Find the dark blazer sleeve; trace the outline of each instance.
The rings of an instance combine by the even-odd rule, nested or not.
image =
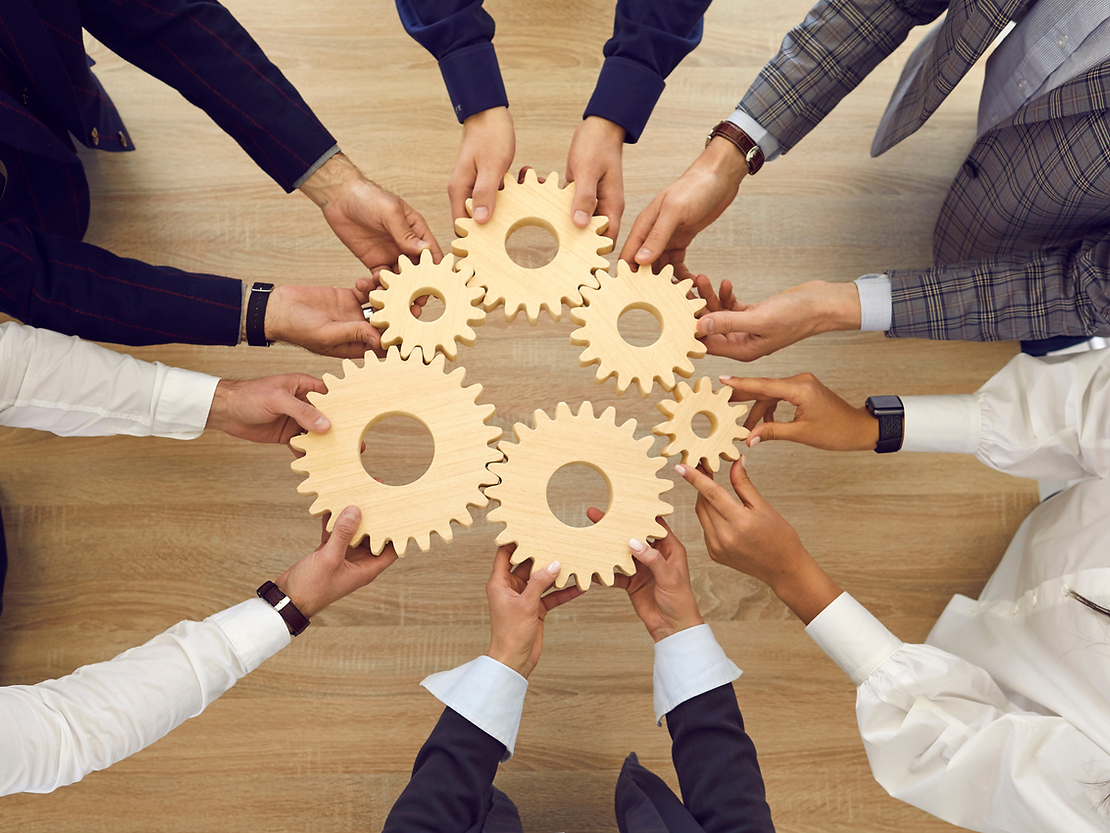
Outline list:
[[[774,829],[754,744],[746,733],[732,684],[726,684],[684,702],[667,714],[667,726],[672,738],[672,758],[679,780],[685,806],[707,833],[773,833]]]
[[[238,344],[243,286],[239,280],[152,265],[118,256],[93,245],[37,231],[11,215],[0,213],[0,310],[26,324],[92,340],[129,345],[184,343],[233,345]]]
[[[486,798],[497,771],[498,764],[505,751],[505,746],[449,708],[445,708],[435,728],[417,755],[411,779],[387,817],[382,833],[462,833],[468,830],[480,819]]]

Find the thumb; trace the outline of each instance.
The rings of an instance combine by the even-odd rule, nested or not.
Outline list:
[[[295,397],[287,391],[281,390],[278,405],[280,412],[293,418],[301,427],[307,431],[318,433],[326,432],[330,428],[331,424],[327,417],[315,407],[308,403]]]
[[[421,251],[429,245],[427,241],[422,240],[415,223],[410,223],[402,205],[395,204],[383,211],[383,220],[385,228],[401,251],[411,257],[415,262],[419,257]]]
[[[678,224],[678,218],[675,212],[669,210],[664,206],[639,250],[635,253],[635,261],[640,265],[646,265],[655,261],[658,257],[668,246],[671,238]]]
[[[597,206],[597,179],[591,174],[576,180],[576,188],[572,206],[572,219],[575,225],[580,228],[586,228]],[[571,177],[569,170],[567,175],[568,181]]]
[[[730,468],[730,481],[738,497],[748,508],[752,508],[758,503],[762,502],[762,498],[752,483],[746,470],[745,455],[741,456]]]
[[[345,558],[347,549],[360,525],[361,519],[361,509],[354,504],[345,508],[336,520],[329,538],[323,549],[327,553],[328,557],[337,561],[341,561]]]
[[[521,597],[528,597],[530,602],[538,604],[543,594],[553,586],[561,570],[561,565],[559,561],[554,561],[541,569],[533,569],[532,573],[525,590],[521,593]]]
[[[674,569],[658,551],[647,546],[642,542],[636,539],[631,539],[629,543],[634,558],[650,569],[657,583],[661,586],[666,586]]]
[[[480,224],[490,221],[495,208],[496,197],[506,171],[498,171],[488,167],[479,169],[472,193],[471,204],[473,219]]]
[[[697,332],[699,336],[703,336],[715,334],[726,334],[736,332],[748,332],[751,325],[750,316],[746,311],[735,312],[727,311],[720,311],[704,314],[698,319]]]
[[[753,448],[755,443],[751,442],[751,437],[760,442],[774,440],[780,440],[796,442],[803,442],[801,435],[804,426],[796,422],[785,423],[773,422],[766,422],[751,431],[748,445]]]

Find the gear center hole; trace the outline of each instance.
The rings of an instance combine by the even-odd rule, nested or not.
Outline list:
[[[415,292],[409,301],[410,308],[414,305],[417,299],[422,297],[426,299],[419,318],[421,322],[428,323],[436,321],[444,314],[445,304],[442,294],[436,289],[426,287]]]
[[[365,447],[360,458],[364,469],[370,476],[390,486],[400,486],[412,483],[420,479],[431,465],[435,450],[434,439],[425,425],[413,417],[403,414],[393,413],[380,416],[369,424],[362,437]]]
[[[702,439],[708,439],[716,429],[717,423],[715,416],[709,412],[701,411],[694,415],[691,421],[691,429],[696,436]]]
[[[631,346],[638,347],[648,347],[656,343],[662,335],[662,322],[657,312],[645,306],[631,305],[624,309],[618,318],[618,331],[622,339]]]
[[[505,241],[506,252],[511,260],[519,266],[529,269],[537,269],[547,265],[556,257],[559,248],[558,241],[553,228],[546,222],[537,218],[526,218],[516,223],[510,228]]]
[[[552,475],[547,486],[547,501],[552,514],[565,525],[577,528],[592,526],[593,522],[588,519],[586,510],[593,506],[607,513],[611,503],[612,492],[606,479],[600,470],[590,464],[577,462],[562,466]]]

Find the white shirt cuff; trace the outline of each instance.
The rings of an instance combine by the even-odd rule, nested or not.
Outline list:
[[[746,133],[763,151],[765,163],[771,161],[780,155],[780,145],[777,139],[744,110],[737,108],[727,120]]]
[[[420,683],[439,700],[506,747],[502,762],[509,760],[513,755],[520,724],[525,696],[528,685],[526,678],[499,662],[487,656],[481,656],[454,669],[430,675]]]
[[[219,378],[202,373],[169,367],[156,407],[152,433],[158,436],[180,439],[193,439],[203,433],[210,411]]]
[[[701,624],[678,632],[656,643],[653,677],[654,709],[657,725],[661,725],[663,716],[685,701],[739,678],[742,672],[725,654],[717,642],[708,624]]]
[[[290,643],[291,639],[287,626],[279,613],[263,599],[255,597],[211,616],[207,620],[217,625],[227,636],[244,666],[243,674],[249,673]]]
[[[888,276],[884,274],[869,274],[856,279],[855,283],[859,294],[861,313],[861,331],[879,331],[884,332],[890,329],[892,318],[892,299],[891,284]]]
[[[981,420],[979,405],[975,395],[906,396],[900,397],[904,408],[904,439],[901,451],[948,452],[974,454],[978,449],[980,440]]]
[[[852,680],[857,686],[902,648],[903,643],[892,634],[865,608],[847,593],[842,593],[806,626],[806,631],[817,644]]]

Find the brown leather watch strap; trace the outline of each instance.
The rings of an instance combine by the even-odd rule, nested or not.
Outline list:
[[[284,620],[292,636],[297,636],[307,628],[310,622],[292,602],[278,586],[271,581],[267,581],[257,589],[257,595],[274,607]]]
[[[765,160],[762,149],[742,130],[726,120],[717,124],[709,134],[706,141],[707,146],[712,139],[719,136],[725,139],[735,146],[743,155],[748,168],[749,175],[755,175],[761,168]]]

